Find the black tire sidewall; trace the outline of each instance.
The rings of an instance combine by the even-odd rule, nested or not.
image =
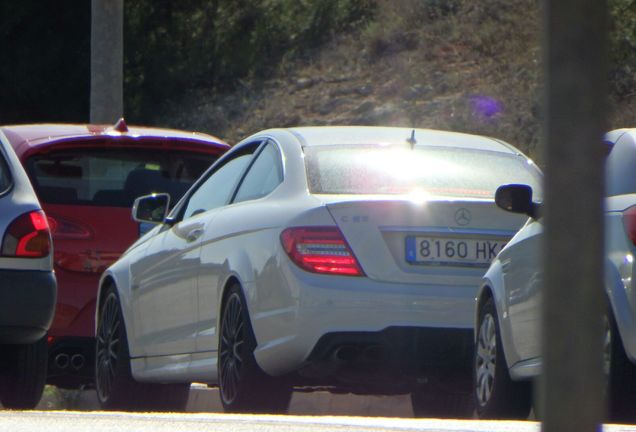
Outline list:
[[[10,356],[11,371],[1,380],[0,398],[4,407],[18,409],[32,409],[36,407],[42,396],[47,377],[48,355],[47,337],[46,336],[31,344],[5,346],[1,348],[5,354]]]
[[[221,338],[224,330],[225,316],[227,311],[226,307],[232,298],[236,297],[240,303],[241,309],[241,319],[243,322],[243,328],[244,348],[243,355],[244,361],[239,373],[239,380],[236,397],[231,401],[226,401],[223,395],[222,381],[219,379],[219,390],[222,403],[226,411],[233,411],[240,412],[248,410],[254,397],[254,388],[250,383],[258,378],[258,368],[254,355],[254,350],[256,347],[256,342],[251,325],[244,296],[240,285],[234,284],[229,289],[223,305],[221,321],[221,328],[219,334],[219,347],[218,352],[220,355],[221,349]],[[222,374],[222,365],[219,360],[219,378]]]
[[[188,401],[190,384],[166,384],[144,383],[136,382],[132,375],[128,342],[125,323],[118,294],[115,287],[111,286],[105,294],[102,309],[112,295],[117,302],[118,308],[117,312],[121,323],[119,328],[120,340],[117,352],[118,360],[115,366],[115,373],[110,394],[104,399],[97,390],[97,398],[102,408],[106,410],[159,411],[184,411]],[[104,312],[100,310],[100,321]],[[96,378],[96,386],[100,385]],[[98,368],[96,363],[96,374]],[[95,358],[97,363],[97,354]]]
[[[112,295],[118,304],[117,313],[120,321],[119,334],[120,340],[117,350],[117,361],[115,367],[115,372],[110,393],[106,398],[102,398],[99,389],[99,380],[95,380],[96,389],[98,401],[103,408],[108,410],[113,409],[123,409],[130,406],[131,387],[134,383],[131,372],[130,365],[130,358],[125,325],[118,295],[115,288],[111,286],[107,290],[102,303],[102,310],[100,310],[98,332],[102,325],[103,313],[103,309]],[[96,361],[95,370],[97,375],[99,369],[97,352],[95,356]]]
[[[607,416],[609,421],[616,422],[632,422],[636,420],[636,404],[633,403],[636,398],[636,366],[629,359],[625,351],[615,318],[610,309],[607,313],[611,337],[611,344],[609,372],[606,398],[607,400]]]
[[[271,377],[264,372],[258,365],[254,356],[254,351],[257,346],[256,338],[253,329],[244,295],[240,285],[236,282],[228,290],[224,298],[219,335],[218,353],[221,353],[221,340],[227,304],[232,297],[236,296],[241,304],[241,315],[243,322],[244,349],[243,354],[244,362],[240,372],[239,384],[236,397],[231,401],[226,401],[223,396],[222,382],[220,378],[222,373],[222,363],[218,361],[219,391],[222,404],[226,412],[277,413],[283,413],[287,411],[291,396],[291,386],[287,385],[283,380]]]

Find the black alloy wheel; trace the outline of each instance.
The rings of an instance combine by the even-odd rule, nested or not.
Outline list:
[[[222,403],[226,412],[279,413],[287,413],[292,393],[292,388],[284,379],[271,377],[263,372],[258,365],[254,357],[254,350],[256,346],[256,340],[250,322],[248,313],[240,285],[234,284],[229,289],[223,305],[219,344],[219,390]]]
[[[115,293],[111,291],[104,300],[100,316],[100,323],[97,331],[96,344],[96,387],[99,400],[104,401],[108,400],[111,395],[117,375],[116,369],[120,361],[129,361],[120,357],[121,353],[122,321],[118,299]]]
[[[237,293],[232,293],[226,303],[223,320],[220,347],[219,353],[222,373],[220,376],[220,383],[221,395],[225,403],[231,404],[237,397],[243,371],[244,365],[246,335],[245,334],[245,325],[242,318],[243,312],[243,308],[241,300]]]
[[[178,384],[166,384],[142,383],[135,381],[132,375],[130,365],[130,357],[125,326],[118,295],[115,288],[111,286],[107,290],[100,309],[96,341],[96,355],[95,382],[98,400],[102,409],[110,410],[141,411],[183,411],[188,401],[190,383]]]

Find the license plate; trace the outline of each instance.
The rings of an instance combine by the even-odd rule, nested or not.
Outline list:
[[[411,264],[441,264],[488,265],[505,245],[508,241],[499,239],[475,239],[436,237],[414,236],[408,236],[406,239],[406,261]]]

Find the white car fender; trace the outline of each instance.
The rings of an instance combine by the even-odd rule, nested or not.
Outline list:
[[[514,364],[518,360],[514,354],[514,349],[510,349],[512,346],[510,323],[508,317],[508,306],[504,289],[503,269],[499,258],[495,258],[483,278],[481,286],[476,297],[475,320],[475,339],[477,341],[479,312],[478,306],[482,304],[484,296],[489,295],[493,297],[497,313],[499,327],[506,361],[509,367]]]
[[[146,247],[131,247],[113,264],[105,270],[100,278],[96,299],[95,318],[95,334],[97,334],[97,328],[99,321],[99,315],[101,307],[102,294],[104,290],[108,285],[106,281],[110,279],[116,288],[119,297],[120,305],[125,326],[131,356],[136,356],[136,350],[133,343],[134,339],[133,331],[134,327],[134,317],[135,315],[131,309],[133,284],[131,279],[130,262],[135,262],[136,255],[145,253]],[[148,246],[148,241],[138,244]]]

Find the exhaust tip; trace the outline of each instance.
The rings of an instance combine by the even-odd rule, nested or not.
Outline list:
[[[55,366],[60,369],[65,369],[69,366],[70,360],[68,354],[64,353],[60,353],[55,356],[54,361]]]
[[[71,357],[70,362],[73,369],[77,370],[81,369],[84,365],[85,361],[85,359],[84,355],[80,354],[75,354]]]

